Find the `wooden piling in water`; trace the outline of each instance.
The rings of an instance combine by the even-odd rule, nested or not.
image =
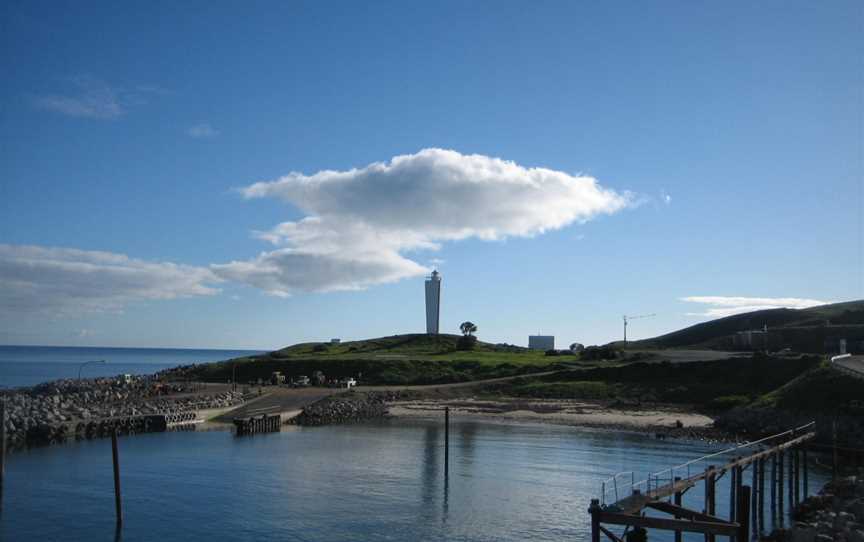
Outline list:
[[[444,423],[445,427],[445,438],[444,461],[444,469],[445,477],[447,477],[449,473],[449,407],[445,407],[445,419]]]
[[[712,465],[708,467],[708,473],[706,477],[705,508],[707,514],[714,516],[716,511],[716,478],[715,467]],[[706,542],[715,542],[715,535],[710,533],[705,535]]]
[[[785,513],[784,504],[784,455],[782,451],[777,454],[778,477],[777,478],[777,495],[778,499],[777,506],[777,513],[780,526],[784,523],[784,517]]]
[[[600,542],[600,524],[599,517],[600,505],[598,499],[592,499],[589,508],[589,512],[591,516],[591,542]]]
[[[674,493],[673,499],[674,505],[681,507],[682,503],[683,494],[679,491]],[[674,532],[674,542],[682,542],[682,533],[679,529]],[[674,479],[674,484],[680,482],[681,478],[676,476]],[[682,517],[676,514],[674,519],[679,519]]]
[[[759,463],[758,499],[758,510],[757,514],[758,518],[758,528],[756,534],[760,535],[764,531],[765,523],[765,511],[764,507],[765,499],[765,460],[760,458]]]
[[[771,458],[771,475],[770,479],[771,489],[771,496],[770,503],[772,523],[773,523],[776,517],[777,484],[777,465],[776,456],[772,455]]]
[[[795,506],[794,493],[795,478],[794,469],[794,449],[789,451],[788,458],[788,482],[787,486],[788,496],[788,506],[791,510]]]
[[[805,447],[802,451],[803,459],[802,457],[803,467],[803,495],[805,499],[808,497],[809,492],[808,465],[807,450]]]
[[[737,515],[736,516],[737,495],[736,491],[737,485],[736,477],[737,473],[737,468],[734,467],[729,470],[730,478],[730,489],[729,494],[730,494],[729,517],[729,522],[735,522]]]
[[[752,470],[751,497],[751,504],[750,511],[752,531],[754,534],[758,532],[758,501],[759,487],[758,483],[759,465],[758,461],[751,464]]]
[[[751,488],[747,486],[741,486],[737,496],[738,497],[737,508],[739,512],[739,525],[740,525],[737,536],[737,542],[749,542],[749,511],[751,496]]]
[[[118,526],[122,524],[122,514],[121,493],[120,484],[119,463],[117,437],[117,432],[115,428],[111,433],[112,447],[113,471],[114,482],[115,502],[116,522]]]
[[[795,479],[794,502],[796,506],[800,503],[800,451],[796,448],[794,451],[794,457]]]

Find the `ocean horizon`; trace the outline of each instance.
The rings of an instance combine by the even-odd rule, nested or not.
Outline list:
[[[261,353],[263,350],[175,348],[95,347],[73,346],[50,346],[0,345],[0,387],[11,388],[31,386],[50,381],[77,377],[88,378],[130,374],[142,375],[155,373],[165,369],[182,365],[219,361]]]

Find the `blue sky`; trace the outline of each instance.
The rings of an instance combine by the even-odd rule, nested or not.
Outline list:
[[[443,274],[442,330],[457,333],[460,321],[473,320],[483,340],[526,344],[529,332],[555,334],[559,345],[603,342],[621,337],[621,314],[657,313],[630,326],[632,337],[648,337],[739,309],[862,298],[861,227],[864,8],[859,2],[642,2],[434,2],[76,3],[7,1],[2,4],[0,116],[0,343],[270,348],[307,340],[362,338],[424,330],[423,273],[437,266]]]

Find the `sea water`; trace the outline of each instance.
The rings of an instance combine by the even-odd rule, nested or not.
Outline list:
[[[95,440],[14,453],[8,457],[5,501],[0,519],[0,540],[106,540],[143,541],[313,540],[336,541],[457,541],[590,540],[589,503],[599,496],[602,481],[618,471],[635,471],[636,479],[719,449],[717,444],[658,439],[645,435],[548,425],[488,423],[455,418],[451,423],[449,476],[443,472],[443,428],[440,420],[394,419],[369,423],[308,428],[288,428],[278,433],[236,438],[230,431],[179,432],[120,437],[119,446],[124,523],[116,533],[110,439]],[[726,516],[728,503],[728,476],[717,485],[718,515]],[[703,498],[701,483],[687,493],[683,505],[702,510]],[[811,492],[825,483],[826,473],[810,468]],[[672,540],[671,533],[652,532],[649,540]],[[702,541],[702,535],[687,535],[684,540]],[[718,457],[712,462],[720,466],[726,458]],[[624,528],[612,527],[619,536]]]
[[[33,385],[52,380],[78,377],[79,369],[82,378],[123,374],[151,374],[167,368],[188,364],[223,360],[260,353],[260,351],[201,349],[132,348],[80,347],[12,346],[0,345],[0,386],[9,388]],[[98,363],[81,364],[95,361],[105,361]]]

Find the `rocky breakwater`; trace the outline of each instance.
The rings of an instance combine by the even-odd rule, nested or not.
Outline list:
[[[165,429],[165,417],[205,409],[230,407],[243,403],[242,393],[228,391],[219,393],[192,393],[186,385],[159,382],[149,377],[130,378],[104,378],[81,380],[63,380],[46,383],[30,388],[21,388],[3,392],[2,397],[6,405],[6,426],[7,440],[11,448],[60,442],[70,438],[90,438],[103,436],[115,428],[122,432],[140,432]]]
[[[806,499],[795,512],[796,523],[791,529],[776,531],[767,539],[771,540],[795,542],[864,542],[864,478],[854,476],[840,479],[835,483],[829,482],[818,495]]]
[[[369,392],[363,393],[350,391],[337,395],[328,397],[305,407],[299,415],[291,419],[289,423],[305,426],[315,426],[351,422],[388,416],[387,402],[398,399],[398,392]]]

